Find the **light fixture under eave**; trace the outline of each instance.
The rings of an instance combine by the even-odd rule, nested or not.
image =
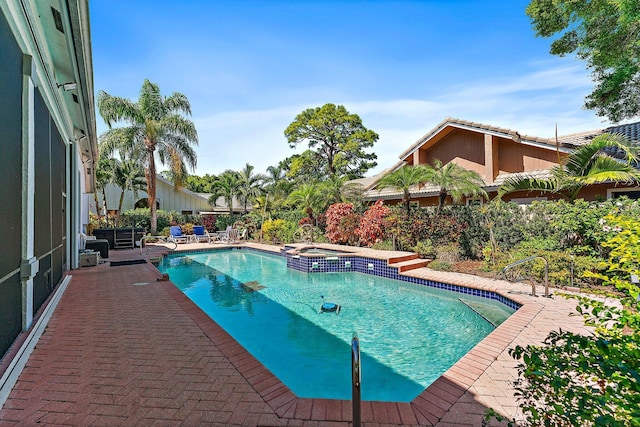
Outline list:
[[[58,88],[63,88],[64,91],[71,91],[77,89],[77,83],[75,82],[69,82],[67,83],[57,84]]]

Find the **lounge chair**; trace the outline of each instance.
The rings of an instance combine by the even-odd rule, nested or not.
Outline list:
[[[211,238],[208,232],[205,228],[204,226],[195,225],[193,228],[193,234],[191,237],[192,240],[196,242],[205,241],[209,244],[211,242]]]
[[[170,226],[170,234],[168,238],[168,240],[177,244],[180,243],[187,243],[188,241],[188,236],[183,234],[180,226]]]

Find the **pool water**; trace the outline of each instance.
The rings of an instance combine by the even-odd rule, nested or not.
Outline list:
[[[213,252],[171,256],[162,261],[161,271],[169,274],[170,280],[298,396],[306,398],[351,399],[351,362],[350,343],[355,330],[361,340],[362,400],[410,402],[494,328],[491,324],[459,300],[456,293],[360,273],[305,273],[287,268],[285,259],[274,255],[244,250],[218,250]],[[465,302],[505,311],[507,316],[513,310],[497,302],[465,295]],[[340,313],[318,313],[323,301],[340,304]]]

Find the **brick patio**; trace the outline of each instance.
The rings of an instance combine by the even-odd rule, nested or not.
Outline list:
[[[158,425],[347,426],[351,424],[351,401],[298,398],[167,280],[163,281],[158,271],[150,264],[113,267],[106,263],[98,266],[71,271],[72,278],[49,323],[0,412],[0,426],[9,425]],[[490,407],[505,415],[518,416],[511,383],[516,376],[515,363],[506,350],[518,344],[539,343],[551,330],[560,327],[577,332],[585,330],[580,316],[572,315],[575,303],[558,297],[550,299],[530,297],[530,286],[420,268],[406,273],[418,277],[497,291],[522,304],[519,310],[481,342],[411,403],[362,402],[362,422],[367,426],[406,425],[479,426],[485,410]],[[111,260],[142,258],[139,250],[111,251]],[[166,248],[154,247],[144,258],[158,256]],[[192,244],[180,248],[204,248],[207,244]]]

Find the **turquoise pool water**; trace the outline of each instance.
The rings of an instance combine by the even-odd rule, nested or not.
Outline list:
[[[272,255],[242,250],[218,250],[213,252],[169,256],[160,267],[183,292],[272,372],[298,396],[309,398],[351,399],[351,368],[350,343],[354,330],[359,334],[362,356],[362,400],[410,402],[495,327],[458,300],[460,294],[360,273],[304,273],[286,268],[285,259]],[[500,303],[477,297],[465,296],[467,303],[502,311],[507,316],[513,311]],[[341,305],[341,313],[318,313],[323,300]]]

